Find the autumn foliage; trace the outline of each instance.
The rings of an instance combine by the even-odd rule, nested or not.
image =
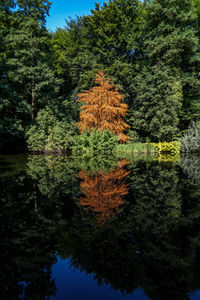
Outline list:
[[[121,181],[130,173],[122,168],[122,167],[128,163],[127,161],[123,160],[118,167],[112,170],[108,173],[101,172],[97,174],[93,174],[92,172],[88,173],[82,170],[80,172],[78,177],[82,179],[81,186],[81,190],[85,195],[85,197],[80,198],[79,203],[87,209],[89,209],[95,212],[97,216],[97,221],[100,225],[104,225],[105,221],[111,218],[118,210],[119,206],[123,204],[122,196],[128,194],[128,188],[126,184]]]
[[[117,86],[111,83],[111,79],[106,79],[103,71],[99,71],[95,76],[95,83],[99,85],[94,87],[93,86],[90,90],[86,90],[78,94],[78,102],[85,102],[81,107],[80,120],[77,124],[81,132],[85,131],[87,129],[91,129],[96,128],[102,131],[106,129],[114,133],[118,137],[121,142],[128,142],[128,137],[123,132],[129,127],[122,118],[127,115],[128,108],[127,104],[121,102],[124,97],[120,94]]]

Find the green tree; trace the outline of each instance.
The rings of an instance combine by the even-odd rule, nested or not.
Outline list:
[[[144,13],[143,4],[137,0],[114,0],[107,3],[104,3],[102,7],[97,3],[94,10],[91,10],[91,15],[83,18],[83,22],[85,27],[85,32],[88,42],[88,48],[95,56],[98,64],[102,65],[104,70],[118,82],[125,97],[132,98],[133,91],[130,84],[136,73],[135,67],[137,63],[137,60],[140,60],[141,50],[140,40],[142,31],[144,24]]]
[[[68,86],[68,92],[74,99],[79,90],[88,89],[93,85],[94,74],[99,70],[103,69],[120,85],[120,89],[126,97],[131,98],[133,90],[130,84],[135,74],[135,66],[136,62],[141,56],[141,50],[140,37],[142,29],[144,25],[144,15],[143,4],[137,0],[115,0],[108,3],[104,3],[102,7],[97,3],[94,10],[91,10],[91,15],[68,21],[66,29],[60,29],[55,33],[53,37],[55,65],[58,73],[65,81],[65,86]]]
[[[19,20],[19,28],[12,28],[6,40],[12,50],[11,56],[7,60],[7,64],[9,68],[8,75],[10,79],[15,84],[18,101],[19,113],[23,114],[27,122],[30,118],[34,119],[38,109],[53,100],[53,94],[55,91],[55,86],[56,80],[48,64],[48,50],[49,36],[46,30],[40,28],[39,23],[30,17],[26,17]]]
[[[152,67],[145,66],[136,77],[134,81],[135,88],[137,92],[137,96],[130,114],[131,116],[129,120],[132,124],[132,129],[136,131],[142,139],[142,141],[146,141],[150,140],[155,142],[162,141],[170,141],[177,137],[178,132],[179,120],[183,97],[182,92],[182,86],[180,78],[167,67],[163,64],[157,64]]]
[[[71,19],[67,21],[67,25],[65,29],[59,28],[53,35],[53,59],[56,76],[63,79],[62,92],[64,94],[71,97],[72,101],[76,98],[76,94],[81,90],[92,86],[94,74],[99,68],[94,55],[88,48],[88,43],[87,39],[85,35],[85,29],[82,16],[75,19]]]
[[[15,6],[14,1],[1,1],[0,6],[0,150],[11,138],[11,132],[15,132],[15,138],[20,137],[21,128],[20,123],[15,115],[12,114],[11,103],[15,96],[15,93],[12,86],[12,83],[8,77],[8,71],[7,58],[10,53],[9,45],[6,42],[6,38],[10,31],[10,28],[15,25],[15,19],[16,19],[12,10]],[[14,100],[12,105],[15,106]]]
[[[28,149],[32,151],[47,152],[56,152],[60,153],[70,149],[74,144],[74,139],[78,132],[78,130],[73,120],[68,115],[68,119],[61,111],[55,111],[55,107],[54,109],[48,106],[44,107],[46,108],[40,110],[38,113],[34,123],[28,130],[26,133]],[[66,109],[65,112],[66,114],[70,112]]]
[[[40,25],[45,25],[46,20],[46,16],[49,15],[49,11],[51,3],[49,0],[15,0],[17,5],[18,5],[18,12],[23,15],[26,16],[30,17],[35,20],[39,21]]]
[[[199,42],[196,30],[197,16],[194,6],[190,0],[179,1],[175,0],[163,1],[165,0],[154,0],[151,2],[149,1],[146,6],[146,21],[143,35],[144,41],[144,56],[142,72],[138,69],[138,76],[136,77],[136,105],[137,109],[147,112],[145,107],[148,100],[145,96],[147,89],[154,89],[154,101],[149,98],[149,107],[147,111],[148,117],[147,128],[153,119],[155,111],[153,106],[161,110],[160,119],[158,119],[162,131],[164,131],[162,119],[162,112],[165,108],[167,102],[170,94],[166,91],[171,87],[173,75],[175,77],[174,82],[180,82],[179,86],[182,90],[183,97],[181,110],[173,110],[176,115],[174,119],[181,118],[180,128],[185,129],[188,124],[188,120],[199,117],[200,113],[199,75],[198,68],[200,60],[199,49]],[[146,101],[141,101],[141,89],[137,84],[142,76],[144,77],[143,86],[144,91],[143,95]],[[177,128],[178,122],[176,121],[171,124],[170,134],[172,138]],[[150,74],[145,76],[140,74],[145,73],[144,68],[150,69]],[[156,73],[159,73],[160,82],[155,83]],[[153,139],[158,139],[154,131],[151,131]],[[178,107],[181,99],[179,96],[175,107]],[[161,90],[164,84],[165,80],[165,90]],[[169,76],[165,75],[167,68]],[[136,124],[139,122],[136,118]],[[155,88],[158,89],[156,94]],[[132,121],[134,125],[134,117]]]
[[[56,90],[58,90],[60,82],[56,80],[52,70],[50,58],[51,56],[50,42],[51,36],[44,27],[45,17],[48,13],[49,7],[49,1],[28,1],[28,0],[6,4],[6,2],[0,6],[1,22],[0,37],[2,42],[0,48],[1,53],[0,60],[0,111],[1,115],[0,132],[2,145],[7,141],[12,142],[16,142],[16,138],[24,139],[24,133],[26,128],[35,117],[39,109],[55,100]]]
[[[193,0],[194,6],[196,10],[197,16],[198,14],[198,20],[197,25],[198,35],[200,39],[200,0]]]

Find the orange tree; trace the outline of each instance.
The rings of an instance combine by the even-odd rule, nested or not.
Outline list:
[[[127,114],[128,108],[127,104],[121,102],[124,97],[120,94],[117,86],[111,83],[111,79],[106,79],[103,71],[99,71],[95,76],[95,82],[98,86],[93,87],[78,94],[78,102],[85,102],[81,107],[80,120],[77,124],[81,132],[85,131],[87,129],[91,130],[95,128],[102,131],[106,129],[112,132],[116,135],[121,142],[127,142],[129,138],[123,133],[129,126],[124,122],[123,117]]]

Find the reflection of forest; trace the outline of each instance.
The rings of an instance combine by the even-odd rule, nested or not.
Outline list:
[[[30,299],[46,299],[47,296],[55,295],[56,288],[54,282],[51,277],[51,266],[57,261],[54,252],[55,236],[58,229],[57,221],[59,216],[58,211],[53,213],[51,205],[45,205],[46,199],[42,200],[37,188],[30,177],[24,172],[20,172],[16,174],[13,172],[12,176],[7,176],[0,179],[1,192],[0,203],[0,258],[0,298],[5,300]]]
[[[200,182],[200,156],[198,155],[194,155],[195,154],[191,155],[182,155],[181,160],[181,165],[184,172],[191,180],[194,183],[199,184]]]
[[[79,178],[83,179],[80,184],[81,190],[85,195],[85,197],[80,197],[79,204],[93,211],[97,214],[97,219],[98,223],[102,225],[108,220],[118,211],[119,207],[123,202],[122,196],[128,194],[128,189],[126,184],[121,181],[130,173],[122,168],[122,167],[129,163],[124,160],[118,163],[118,167],[109,171],[109,174],[102,171],[96,174],[91,171],[89,174],[83,170],[79,172]]]
[[[71,260],[73,266],[89,273],[93,273],[100,284],[104,283],[125,293],[131,293],[138,288],[143,288],[150,300],[183,300],[190,299],[188,293],[194,292],[200,288],[200,186],[196,184],[184,173],[180,167],[170,163],[158,164],[154,162],[139,162],[126,165],[127,171],[123,169],[123,164],[117,166],[107,173],[102,171],[97,174],[80,172],[82,190],[88,193],[80,200],[80,189],[77,169],[71,160],[65,157],[53,157],[33,156],[29,159],[27,171],[20,169],[19,173],[9,168],[4,176],[0,176],[1,193],[0,198],[0,294],[3,299],[45,299],[56,293],[56,287],[51,275],[51,267],[56,261],[56,253]],[[100,206],[96,205],[99,199],[105,202]],[[78,205],[80,201],[85,201],[84,206]],[[100,223],[105,226],[99,226],[96,217]],[[107,217],[111,219],[106,223]],[[128,186],[123,181],[127,181]]]
[[[68,233],[73,239],[73,245],[75,245],[71,259],[72,264],[76,267],[94,274],[99,283],[106,283],[114,289],[120,290],[125,293],[131,293],[137,288],[142,287],[150,299],[158,300],[183,300],[190,299],[188,294],[200,288],[200,261],[199,257],[200,241],[200,225],[196,222],[200,216],[199,199],[195,196],[199,187],[194,187],[189,179],[182,177],[182,170],[170,163],[140,162],[126,166],[130,171],[126,179],[129,185],[129,194],[125,195],[124,203],[117,215],[103,226],[95,225],[93,214],[86,210],[77,211],[72,220],[72,225]],[[185,194],[185,190],[193,189],[193,194]]]
[[[78,183],[76,176],[73,176],[73,165],[70,160],[65,157],[56,157],[40,156],[30,156],[28,160],[28,168],[22,172],[20,165],[18,169],[16,164],[12,166],[10,162],[2,164],[0,180],[0,255],[0,298],[7,300],[27,299],[30,300],[43,300],[56,294],[56,286],[51,274],[52,265],[56,262],[56,244],[58,241],[58,237],[63,229],[63,225],[67,223],[67,219],[73,211],[72,194],[77,191]],[[65,211],[67,216],[64,217]]]

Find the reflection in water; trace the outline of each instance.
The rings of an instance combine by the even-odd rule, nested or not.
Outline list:
[[[185,174],[190,178],[193,183],[199,184],[200,182],[200,156],[198,155],[183,155],[181,159],[181,165]]]
[[[124,201],[123,202],[122,196],[128,194],[128,189],[126,184],[121,181],[130,173],[122,168],[129,162],[123,160],[118,163],[118,167],[109,171],[109,174],[102,171],[96,174],[95,175],[92,171],[88,174],[85,170],[80,171],[78,177],[82,179],[82,181],[80,184],[81,190],[85,195],[85,197],[80,197],[79,204],[93,211],[97,214],[97,222],[102,225],[104,225],[105,221],[110,219],[118,210],[120,205],[122,205]]]
[[[67,234],[69,239],[73,240],[73,250],[71,254],[71,262],[73,266],[90,274],[95,274],[95,278],[100,285],[104,283],[126,294],[133,293],[137,288],[142,287],[149,299],[156,300],[183,300],[190,299],[189,293],[196,291],[200,286],[200,259],[199,255],[200,243],[200,226],[197,222],[200,215],[200,199],[192,200],[193,195],[186,194],[184,199],[185,190],[194,189],[189,179],[182,178],[182,171],[172,163],[165,163],[159,164],[155,162],[150,163],[138,162],[127,166],[131,171],[127,176],[129,187],[129,194],[125,195],[124,203],[117,215],[103,226],[97,226],[92,220],[92,214],[80,209],[72,220],[71,227]]]
[[[68,157],[32,156],[28,158],[28,166],[14,170],[9,161],[9,168],[4,160],[1,170],[0,183],[0,298],[8,300],[26,299],[43,300],[56,294],[55,280],[51,277],[51,268],[56,262],[56,253],[63,258],[67,258],[72,267],[93,275],[100,285],[105,284],[114,291],[120,291],[125,294],[131,294],[139,288],[143,289],[150,300],[186,300],[190,299],[189,293],[195,293],[200,287],[200,184],[194,184],[186,170],[186,163],[183,167],[167,162],[163,163],[139,161],[130,163],[122,162],[108,172],[104,171],[80,171],[75,161]],[[65,286],[65,280],[70,281],[73,277],[66,267],[67,276],[63,271],[63,290]],[[71,281],[71,286],[80,291],[80,300],[82,289],[78,282]],[[80,200],[81,192],[86,194]],[[69,295],[70,300],[75,298]],[[81,179],[80,184],[77,173]],[[92,169],[93,163],[89,163]],[[97,294],[100,288],[95,290]]]
[[[57,223],[59,215],[57,210],[52,215],[52,207],[49,203],[47,204],[46,199],[42,199],[36,187],[34,187],[32,179],[24,172],[20,171],[14,173],[12,169],[10,176],[7,171],[7,176],[0,178],[1,193],[0,200],[0,267],[0,298],[5,300],[30,299],[43,299],[51,295],[55,295],[56,289],[54,282],[51,277],[51,266],[56,262],[56,258],[54,254],[55,235],[59,227]],[[37,202],[37,210],[34,204]]]

